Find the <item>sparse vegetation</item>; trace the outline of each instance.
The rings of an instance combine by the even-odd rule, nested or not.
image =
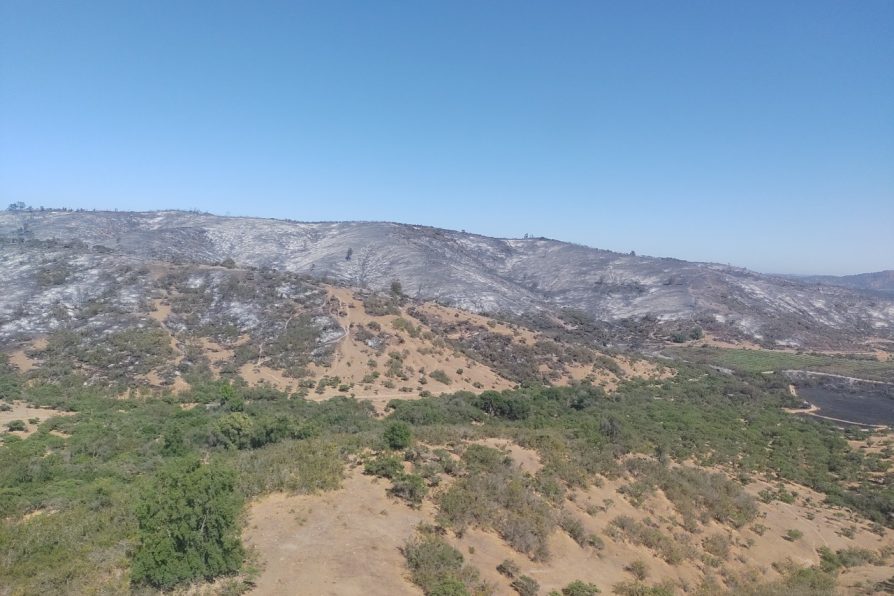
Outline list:
[[[419,528],[418,536],[405,544],[403,551],[413,581],[429,596],[457,596],[477,593],[480,587],[478,570],[464,564],[464,556],[439,536],[435,528],[423,526]]]
[[[439,517],[460,533],[470,525],[494,529],[516,550],[535,559],[544,559],[548,556],[547,539],[556,524],[555,514],[550,506],[537,492],[530,481],[521,474],[503,454],[494,449],[477,445],[471,445],[466,448],[462,458],[467,470],[439,499]]]
[[[561,590],[561,596],[594,596],[600,592],[599,588],[595,585],[577,580],[570,583]]]
[[[529,576],[523,575],[514,578],[510,585],[520,596],[538,596],[540,588],[538,582]]]
[[[799,540],[803,537],[803,532],[799,530],[795,529],[790,529],[785,532],[784,537],[787,541],[793,542]]]
[[[604,541],[586,529],[592,522],[567,501],[603,478],[623,479],[623,499],[645,507],[659,490],[667,498],[684,526],[610,513],[605,538],[640,544],[668,563],[710,561],[720,574],[737,556],[729,536],[737,528],[765,531],[757,514],[758,501],[745,494],[742,484],[763,473],[778,479],[762,500],[808,503],[805,491],[794,497],[792,482],[823,492],[829,505],[846,506],[881,524],[889,523],[894,501],[881,480],[891,475],[875,455],[851,450],[845,433],[831,426],[786,415],[787,385],[772,376],[717,373],[705,368],[680,366],[677,377],[660,381],[626,380],[611,397],[586,383],[567,388],[526,386],[511,391],[455,394],[391,402],[382,421],[369,403],[344,397],[315,402],[267,388],[247,386],[239,380],[201,382],[177,396],[159,392],[152,399],[119,399],[116,393],[72,374],[32,375],[28,379],[0,361],[1,399],[73,411],[73,416],[41,415],[28,437],[10,436],[0,447],[0,540],[7,555],[0,562],[0,579],[24,593],[125,592],[132,586],[182,586],[186,581],[241,573],[238,540],[209,539],[208,545],[228,545],[207,569],[168,557],[172,565],[152,567],[141,545],[163,542],[142,519],[166,519],[158,511],[144,517],[138,504],[154,498],[173,468],[190,477],[189,486],[205,486],[238,513],[240,502],[273,491],[308,493],[339,488],[347,462],[362,462],[365,473],[388,479],[380,488],[412,505],[434,501],[438,522],[461,537],[470,526],[493,530],[525,559],[547,560],[549,539],[559,528],[584,548],[599,550]],[[407,561],[415,581],[429,594],[480,593],[487,590],[439,532],[430,528],[411,541]],[[784,586],[822,586],[837,570],[882,561],[882,557],[857,549],[820,552],[820,570],[786,570]],[[543,467],[526,473],[503,451],[472,442],[497,436],[536,452]],[[666,593],[667,585],[653,585],[638,574],[615,588],[620,593]],[[50,350],[79,350],[83,338],[60,336]],[[525,590],[524,570],[504,564],[501,571]],[[599,499],[585,508],[597,517],[612,505]],[[202,476],[205,470],[220,470],[221,486]],[[322,381],[326,389],[348,383],[330,375]],[[146,337],[135,336],[121,344],[126,352]],[[52,509],[53,513],[25,519],[31,512]],[[703,530],[718,523],[730,531]],[[233,537],[233,521],[221,535]],[[394,352],[402,370],[404,355]]]

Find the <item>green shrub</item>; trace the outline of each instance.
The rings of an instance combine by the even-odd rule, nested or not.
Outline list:
[[[439,369],[432,371],[429,375],[431,378],[443,384],[448,385],[452,382],[447,373],[442,370]]]
[[[344,457],[335,443],[319,440],[288,440],[279,443],[252,450],[236,452],[230,460],[237,474],[239,492],[248,498],[275,491],[309,493],[339,489],[344,472]]]
[[[404,472],[404,468],[402,463],[396,456],[390,456],[380,455],[365,462],[364,467],[364,473],[370,475],[391,479],[401,476]]]
[[[389,448],[396,450],[404,449],[410,446],[412,438],[412,431],[408,424],[399,421],[390,423],[387,427],[384,433],[384,439]]]
[[[428,489],[423,479],[419,476],[415,474],[403,474],[393,480],[392,487],[388,490],[391,494],[417,505],[421,503],[426,494]]]
[[[618,516],[609,523],[609,531],[619,538],[625,537],[636,544],[640,544],[653,550],[668,564],[675,565],[694,555],[693,550],[690,545],[666,535],[656,528],[651,527],[628,516]]]
[[[724,534],[717,533],[707,537],[703,541],[703,546],[706,552],[723,560],[728,559],[730,552],[731,542],[728,536]]]
[[[582,547],[589,546],[589,536],[585,530],[581,521],[572,515],[564,511],[559,518],[559,525],[564,531]]]
[[[21,420],[13,420],[6,423],[7,430],[15,432],[18,431],[25,431],[27,428],[25,422]]]
[[[803,537],[803,533],[799,530],[795,529],[788,529],[784,536],[784,539],[791,542],[797,541]]]
[[[485,391],[475,399],[474,405],[490,415],[511,420],[522,420],[527,418],[531,412],[531,407],[525,395],[517,394],[512,395],[507,392],[500,393],[493,391]]]
[[[469,445],[461,458],[467,467],[467,475],[458,479],[438,500],[439,518],[460,532],[469,525],[493,529],[516,550],[534,559],[542,560],[548,557],[547,539],[557,524],[556,517],[549,503],[535,491],[531,479],[522,475],[507,456],[498,450],[478,445]]]
[[[674,596],[675,592],[673,584],[667,583],[651,586],[639,581],[623,582],[613,586],[613,592],[619,596]]]
[[[638,559],[625,566],[625,570],[632,574],[636,580],[642,581],[647,577],[648,573],[648,568],[646,564],[641,560]]]
[[[464,564],[464,556],[444,540],[433,527],[420,526],[417,536],[406,543],[402,550],[405,557],[412,581],[421,588],[427,596],[449,596],[468,595],[479,587],[479,575],[477,570]]]
[[[529,576],[523,575],[513,580],[510,585],[520,596],[536,596],[539,592],[540,587],[538,582]]]
[[[561,596],[594,596],[600,592],[599,588],[596,585],[577,580],[564,587],[561,591]]]
[[[139,546],[134,557],[131,576],[134,583],[146,583],[159,588],[169,588],[177,584],[198,579],[208,579],[238,571],[244,558],[237,519],[241,506],[241,500],[236,493],[233,472],[219,466],[203,465],[196,458],[184,461],[175,461],[159,471],[151,485],[141,497],[136,510],[139,527]]]
[[[866,549],[856,548],[839,549],[838,551],[834,551],[824,546],[819,548],[817,552],[820,556],[820,569],[825,572],[830,573],[834,572],[841,568],[848,568],[868,564],[883,564],[883,560],[878,554]]]
[[[513,561],[509,559],[506,559],[498,565],[496,569],[500,574],[505,576],[510,579],[514,578],[520,574],[520,569],[518,565]]]
[[[697,519],[704,522],[709,518],[738,527],[754,519],[757,513],[757,508],[754,498],[747,494],[739,484],[730,480],[720,473],[713,473],[691,467],[679,467],[671,469],[651,460],[633,459],[627,463],[628,470],[636,477],[636,481],[624,488],[624,492],[635,498],[641,498],[656,487],[661,489],[683,515],[687,525],[691,525]]]

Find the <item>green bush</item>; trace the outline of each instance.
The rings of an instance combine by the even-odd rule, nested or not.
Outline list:
[[[20,420],[12,420],[7,423],[6,426],[9,431],[25,431],[27,427],[24,421]]]
[[[510,585],[520,596],[537,596],[539,592],[540,587],[538,582],[529,576],[523,575],[513,579]]]
[[[476,592],[479,587],[479,574],[477,570],[464,564],[464,556],[444,540],[434,528],[427,526],[420,526],[418,536],[407,542],[402,549],[409,569],[412,581],[421,588],[427,596],[460,596]]]
[[[512,579],[520,574],[520,569],[518,565],[513,561],[509,559],[506,559],[498,565],[495,569],[501,574],[508,578]]]
[[[469,445],[462,457],[467,469],[467,475],[458,479],[438,500],[440,519],[459,531],[470,525],[493,529],[516,550],[534,559],[542,560],[548,557],[547,545],[549,536],[556,526],[557,520],[552,508],[546,500],[535,491],[532,479],[522,475],[507,456],[498,450],[478,445]]]
[[[594,596],[600,592],[599,588],[596,585],[577,580],[564,587],[561,591],[561,596]]]
[[[720,559],[725,560],[729,558],[731,543],[730,538],[724,534],[717,533],[707,537],[703,541],[703,548],[710,554]]]
[[[667,536],[658,529],[651,527],[628,516],[618,516],[610,522],[608,530],[618,538],[625,537],[634,543],[642,545],[654,551],[668,564],[675,565],[694,555],[693,550],[690,545]]]
[[[387,427],[384,433],[384,439],[389,448],[396,450],[404,449],[410,446],[412,438],[412,431],[408,424],[399,421],[390,423]]]
[[[237,474],[239,492],[247,498],[275,491],[283,491],[305,493],[334,490],[340,487],[344,472],[344,458],[337,444],[326,441],[312,439],[310,440],[290,440],[258,449],[236,452],[230,461]]]
[[[648,574],[648,568],[644,561],[638,559],[626,565],[625,570],[631,573],[634,577],[636,579],[640,581],[644,580]]]
[[[422,478],[415,474],[403,474],[393,480],[392,486],[389,490],[390,494],[417,505],[421,503],[428,490],[427,486]]]
[[[433,371],[429,374],[431,378],[443,384],[448,385],[452,382],[450,378],[443,370],[438,369]]]
[[[234,473],[219,466],[201,464],[196,458],[183,461],[175,461],[158,472],[151,486],[142,495],[136,510],[139,527],[139,546],[134,557],[131,578],[136,583],[146,583],[159,588],[169,588],[177,584],[198,579],[208,579],[238,571],[244,558],[237,521],[242,502],[235,490]]]
[[[675,592],[673,584],[669,583],[654,585],[650,586],[640,581],[635,581],[631,582],[622,582],[613,586],[613,592],[619,596],[674,596]]]
[[[785,540],[792,542],[799,540],[803,537],[803,533],[799,530],[795,529],[790,529],[786,531],[785,536],[783,536]]]
[[[404,468],[402,463],[398,458],[391,456],[380,455],[365,462],[364,467],[364,473],[370,475],[391,479],[401,476],[404,472]]]

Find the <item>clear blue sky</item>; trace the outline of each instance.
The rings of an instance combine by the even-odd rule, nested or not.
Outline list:
[[[213,212],[313,220],[368,219],[421,223],[500,236],[542,235],[620,251],[740,264],[765,272],[848,273],[894,267],[894,0],[617,2],[433,1],[298,2],[166,0],[58,1],[0,0],[0,201],[52,206],[131,209],[196,208]]]

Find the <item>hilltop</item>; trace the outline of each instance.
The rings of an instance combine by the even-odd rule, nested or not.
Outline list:
[[[422,226],[381,222],[337,222],[307,223],[279,220],[225,217],[193,212],[165,211],[140,213],[18,210],[0,213],[1,273],[5,286],[16,290],[0,298],[0,336],[11,338],[23,320],[36,322],[33,331],[40,332],[40,309],[55,300],[72,309],[106,291],[100,273],[120,265],[138,269],[156,263],[214,265],[271,270],[357,288],[387,291],[396,280],[405,296],[414,300],[431,301],[472,312],[520,318],[559,313],[578,314],[602,328],[606,341],[637,346],[652,340],[687,335],[696,328],[725,340],[750,340],[767,347],[829,348],[852,347],[870,338],[894,338],[894,299],[843,287],[797,281],[724,265],[622,254],[543,238],[500,239]],[[35,262],[55,260],[58,274],[46,273],[48,283],[36,284]]]

